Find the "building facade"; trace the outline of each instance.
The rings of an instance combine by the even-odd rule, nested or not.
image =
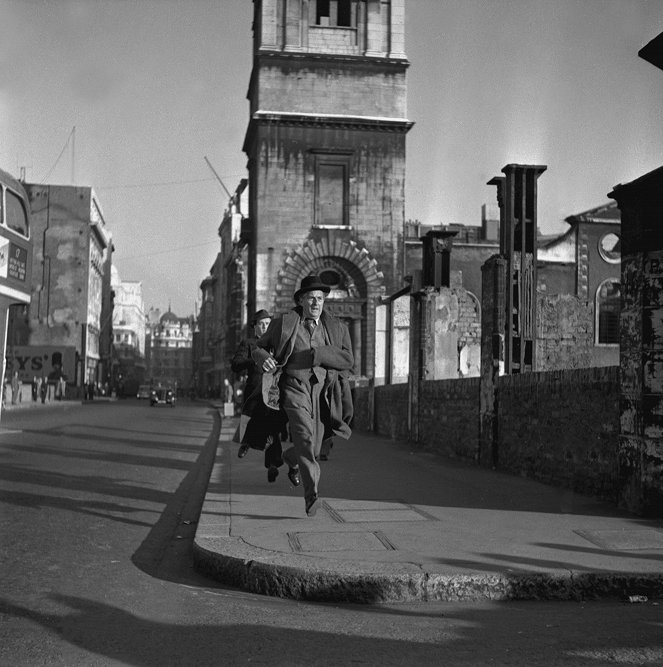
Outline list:
[[[145,382],[146,372],[145,351],[146,329],[146,317],[142,292],[142,283],[138,281],[122,281],[115,266],[111,270],[112,277],[111,282],[114,299],[114,305],[112,318],[113,338],[112,356],[113,360],[112,387],[122,387],[124,393],[135,394],[134,390],[141,384]]]
[[[230,198],[218,230],[220,249],[207,277],[201,283],[201,305],[196,320],[194,360],[194,370],[197,391],[200,396],[219,395],[226,379],[233,384],[235,379],[230,367],[230,361],[241,339],[247,332],[247,322],[252,315],[247,312],[246,296],[248,253],[246,231],[248,220],[248,181],[243,178]]]
[[[179,317],[169,310],[163,314],[157,309],[152,308],[147,313],[147,326],[146,345],[148,352],[146,362],[146,379],[151,385],[171,387],[180,396],[190,392],[193,387],[193,365],[192,350],[194,323],[194,317]]]
[[[619,322],[621,306],[621,215],[616,203],[612,202],[567,217],[565,221],[570,227],[563,235],[539,239],[537,285],[539,293],[551,298],[557,295],[573,295],[581,308],[584,303],[590,320],[582,325],[588,328],[586,366],[616,366],[619,362]],[[578,341],[577,337],[569,343],[577,347]],[[553,329],[552,334],[559,339],[559,332]],[[565,319],[570,319],[567,311]]]
[[[536,270],[537,315],[535,336],[537,351],[537,371],[618,365],[619,356],[619,320],[621,305],[621,244],[620,215],[616,204],[608,203],[567,217],[568,230],[562,234],[538,236]],[[411,374],[411,293],[421,285],[425,267],[422,238],[430,233],[450,234],[448,261],[450,297],[436,299],[439,312],[429,317],[435,332],[430,339],[452,341],[437,356],[438,365],[445,377],[465,377],[479,375],[482,362],[490,362],[490,356],[482,360],[475,348],[481,324],[481,312],[505,313],[505,287],[495,292],[495,275],[489,278],[491,289],[487,291],[482,286],[484,268],[500,262],[500,222],[494,208],[483,205],[481,226],[455,224],[435,227],[411,221],[405,224],[403,249],[405,286],[382,300],[377,309],[375,371],[375,384],[406,383]]]
[[[292,297],[303,276],[317,272],[331,289],[326,308],[348,322],[356,360],[355,375],[372,377],[375,342],[375,306],[378,297],[399,288],[402,277],[400,242],[404,222],[405,138],[412,124],[406,117],[406,72],[409,65],[404,52],[404,0],[255,0],[253,66],[249,88],[250,118],[243,148],[248,158],[249,184],[249,220],[245,236],[248,246],[247,313],[263,308],[278,314],[294,306]]]
[[[23,353],[48,358],[50,364],[64,374],[69,385],[79,387],[90,382],[103,385],[110,377],[110,323],[112,303],[108,273],[112,262],[113,245],[98,198],[91,187],[25,184],[31,206],[33,250],[32,299],[26,312],[21,343],[27,348]]]

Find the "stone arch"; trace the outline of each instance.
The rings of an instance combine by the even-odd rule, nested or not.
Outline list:
[[[355,374],[372,377],[375,339],[375,308],[378,297],[385,295],[384,276],[367,249],[359,247],[356,242],[337,239],[332,243],[324,239],[317,241],[309,238],[303,245],[293,250],[285,257],[282,268],[278,273],[275,289],[274,312],[285,312],[294,306],[293,296],[304,277],[312,273],[329,277],[331,291],[326,303],[326,309],[347,322],[350,331],[356,360]]]
[[[345,241],[337,242],[332,245],[323,240],[318,243],[310,239],[286,256],[283,267],[279,272],[277,277],[275,307],[282,312],[292,307],[293,303],[292,297],[304,277],[312,273],[320,273],[327,268],[334,268],[344,277],[347,284],[352,286],[353,292],[349,297],[369,299],[384,295],[384,275],[378,269],[377,262],[365,248],[360,249],[354,241]]]

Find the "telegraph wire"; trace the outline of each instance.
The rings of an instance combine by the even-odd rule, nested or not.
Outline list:
[[[103,186],[94,186],[94,189],[99,191],[104,190],[131,189],[153,187],[176,185],[186,184],[205,183],[211,182],[216,180],[220,180],[218,177],[214,178],[208,177],[210,178],[193,179],[189,180],[180,180],[159,182],[131,184],[122,184]],[[244,178],[246,174],[234,174],[229,177],[234,178],[239,177]]]
[[[113,260],[121,260],[121,261],[155,256],[160,255],[201,247],[209,246],[213,244],[218,244],[218,241],[213,241],[204,243],[187,246],[182,246],[158,252],[142,254],[143,255],[123,256],[113,256]]]
[[[72,137],[75,133],[75,125],[70,132],[64,145],[62,149],[55,162],[45,176],[41,180],[40,184],[44,184],[44,183],[54,170],[58,164],[68,145]]]
[[[137,184],[114,185],[108,186],[94,186],[94,189],[99,191],[104,190],[131,189],[174,185],[210,182],[216,180],[212,178],[205,178],[203,179],[186,180],[176,181],[160,182]]]

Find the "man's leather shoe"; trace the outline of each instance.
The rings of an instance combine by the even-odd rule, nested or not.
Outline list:
[[[267,476],[270,483],[274,482],[278,476],[279,472],[278,468],[275,466],[269,466]]]
[[[311,517],[315,516],[319,505],[319,498],[318,494],[314,494],[311,496],[307,497],[305,501],[306,507],[306,514]]]
[[[288,476],[292,484],[296,487],[301,484],[301,480],[298,468],[289,468]]]
[[[247,453],[249,449],[249,445],[247,444],[242,444],[239,449],[237,454],[239,458],[243,458]]]

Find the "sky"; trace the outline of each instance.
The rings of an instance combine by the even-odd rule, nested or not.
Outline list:
[[[91,186],[97,194],[115,247],[114,263],[122,280],[142,282],[146,308],[172,309],[179,317],[194,314],[202,280],[208,275],[220,246],[217,231],[229,199],[223,186],[232,192],[246,173],[246,156],[241,150],[250,112],[246,95],[252,63],[252,0],[0,0],[0,168],[33,183]],[[563,218],[608,202],[607,195],[617,183],[626,183],[663,164],[663,72],[637,56],[638,50],[663,30],[663,0],[406,0],[405,52],[408,58],[408,119],[415,123],[407,138],[405,217],[428,224],[480,224],[482,203],[495,203],[495,188],[485,184],[508,163],[542,164],[548,167],[538,181],[538,220],[542,233],[561,233],[567,228]]]

